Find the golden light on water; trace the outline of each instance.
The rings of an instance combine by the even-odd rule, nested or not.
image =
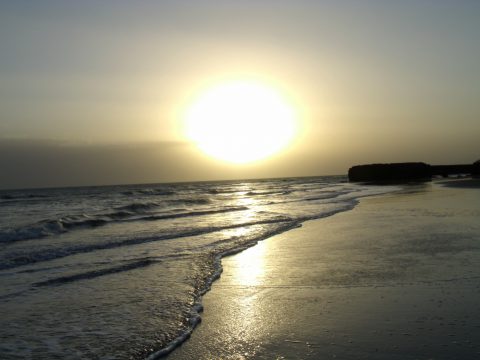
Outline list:
[[[264,159],[284,149],[291,143],[298,131],[298,116],[294,107],[278,90],[266,84],[256,81],[233,81],[214,86],[203,92],[187,107],[184,117],[185,134],[188,139],[196,144],[201,151],[215,158],[238,164]]]

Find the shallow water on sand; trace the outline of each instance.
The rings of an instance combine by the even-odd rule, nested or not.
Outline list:
[[[370,187],[346,183],[344,176],[286,179],[80,188],[0,191],[0,358],[5,359],[58,359],[99,358],[108,359],[141,358],[164,349],[171,350],[189,334],[198,321],[199,298],[220,271],[220,257],[224,254],[238,251],[272,235],[297,227],[305,220],[324,217],[354,208],[359,197],[394,191],[395,187]]]
[[[478,359],[480,352],[480,274],[478,270],[480,257],[480,189],[458,189],[439,187],[434,183],[421,186],[407,187],[404,191],[363,200],[355,209],[327,218],[305,223],[303,227],[270,238],[239,254],[222,259],[224,270],[221,278],[204,298],[205,309],[202,322],[189,341],[172,354],[171,359],[208,358],[235,359],[398,359]]]

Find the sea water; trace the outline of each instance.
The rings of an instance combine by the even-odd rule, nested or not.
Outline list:
[[[391,191],[395,188],[369,186],[347,183],[345,176],[326,177],[118,186],[0,191],[0,359],[140,359],[161,357],[186,339],[200,319],[201,297],[221,272],[221,257],[244,249],[263,239],[299,226],[306,220],[321,218],[352,209],[360,197]]]

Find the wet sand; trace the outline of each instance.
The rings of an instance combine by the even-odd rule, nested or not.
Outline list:
[[[418,359],[480,359],[480,189],[438,186],[434,183],[408,188],[401,193],[363,199],[355,209],[326,218],[305,223],[303,227],[268,239],[241,253],[222,259],[223,273],[203,299],[202,321],[189,340],[171,354],[168,359]]]

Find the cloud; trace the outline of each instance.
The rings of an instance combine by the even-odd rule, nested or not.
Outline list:
[[[209,178],[209,165],[207,160],[202,158],[189,143],[179,142],[136,143],[107,145],[82,145],[42,140],[26,140],[0,139],[0,188],[17,188],[40,187],[71,186],[135,183],[164,182],[191,180],[193,175],[198,179]]]

